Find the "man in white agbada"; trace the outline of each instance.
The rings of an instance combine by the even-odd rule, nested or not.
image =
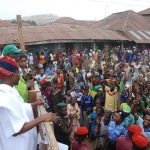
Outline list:
[[[36,150],[37,146],[37,131],[35,127],[39,124],[45,121],[56,121],[56,117],[53,113],[48,113],[42,116],[38,117],[34,119],[33,114],[32,108],[40,104],[42,104],[42,101],[34,102],[36,103],[30,104],[24,103],[23,99],[22,98],[17,91],[13,86],[17,85],[20,77],[18,65],[15,60],[13,60],[8,57],[2,57],[4,58],[0,58],[0,150]]]

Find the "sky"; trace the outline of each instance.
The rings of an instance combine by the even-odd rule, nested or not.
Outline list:
[[[71,17],[75,19],[82,20],[99,20],[113,13],[119,12],[127,10],[132,10],[137,12],[146,9],[150,6],[150,0],[0,0],[0,19],[4,20],[17,18],[16,17],[17,14],[22,16],[22,17],[34,15],[47,14],[52,14],[57,15],[61,17]]]

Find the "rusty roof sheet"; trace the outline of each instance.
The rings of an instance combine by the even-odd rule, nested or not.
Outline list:
[[[141,15],[145,18],[145,19],[148,23],[149,22],[150,25],[150,8],[147,9],[139,12],[137,13]]]
[[[150,15],[145,15],[143,16],[148,23],[149,21],[149,26],[150,24]]]
[[[138,14],[145,15],[150,15],[150,8],[148,8],[142,11],[138,12]]]
[[[62,17],[58,19],[54,22],[56,23],[60,23],[69,24],[73,24],[77,21],[73,18],[69,17]]]
[[[122,12],[118,13],[115,13],[109,16],[104,19],[99,21],[91,26],[96,27],[98,27],[112,30],[123,31],[131,31],[129,30],[135,31],[139,30],[141,31],[150,30],[150,27],[149,22],[147,22],[145,18],[142,16],[131,10]]]
[[[12,27],[16,25],[10,22],[11,21],[4,20],[0,20],[0,27]]]
[[[50,25],[54,23],[66,24],[79,25],[83,26],[87,26],[91,25],[97,21],[89,20],[77,20],[70,17],[64,17],[60,18],[54,22],[50,22],[44,25]]]
[[[120,33],[116,31],[112,31],[103,29],[95,28],[91,28],[84,26],[74,25],[55,23],[52,24],[48,26],[23,26],[23,36],[25,43],[42,42],[47,41],[64,40],[62,41],[77,40],[130,40],[124,36]],[[17,27],[1,27],[0,30],[0,44],[17,43],[18,43]]]
[[[150,43],[150,31],[126,31],[124,34],[131,39],[137,43]]]

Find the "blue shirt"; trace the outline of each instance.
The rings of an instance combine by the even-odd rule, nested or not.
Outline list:
[[[85,86],[84,82],[77,82],[75,83],[74,84],[74,88],[76,89],[77,88],[84,89],[85,87]]]
[[[55,71],[55,69],[53,68],[47,68],[45,72],[46,75],[52,73],[56,72]]]
[[[113,121],[110,121],[108,128],[108,132],[110,141],[116,141],[118,137],[122,135],[127,136],[128,134],[128,132],[127,127],[126,129],[123,123],[122,123],[118,125],[115,125],[117,124]]]
[[[81,99],[82,104],[83,108],[82,106],[83,111],[85,111],[89,108],[93,107],[93,97],[90,95],[83,95]]]
[[[126,95],[121,95],[120,98],[121,103],[125,103],[128,99],[128,96]]]

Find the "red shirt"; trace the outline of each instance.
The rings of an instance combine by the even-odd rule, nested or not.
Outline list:
[[[45,96],[46,96],[47,100],[48,100],[48,104],[50,104],[51,102],[52,106],[54,102],[53,101],[54,93],[51,87],[46,87],[46,88],[41,90],[41,94]]]
[[[56,86],[59,90],[60,89],[63,87],[64,78],[63,74],[60,74],[59,78],[57,75],[58,79]]]
[[[57,62],[59,60],[61,56],[61,52],[57,52],[55,53],[56,57]]]

